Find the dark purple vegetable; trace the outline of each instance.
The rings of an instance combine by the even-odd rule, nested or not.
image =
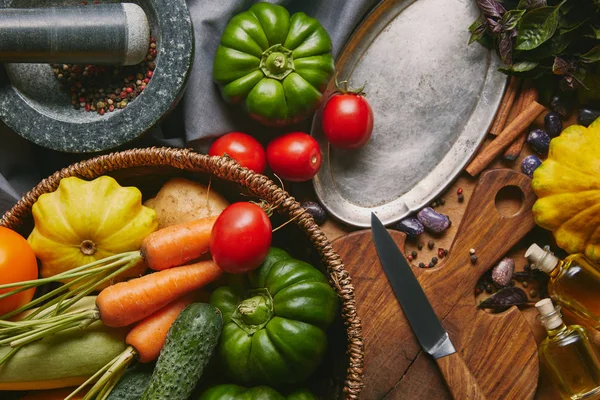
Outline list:
[[[571,115],[572,111],[572,102],[568,101],[564,96],[560,96],[556,95],[551,98],[550,104],[550,108],[561,116],[567,119]]]
[[[451,223],[449,217],[443,214],[439,213],[435,211],[430,207],[426,207],[420,211],[417,215],[418,220],[422,223],[425,228],[431,231],[436,233],[440,233],[444,231],[450,227]]]
[[[491,296],[479,303],[478,307],[498,310],[502,310],[512,306],[517,306],[525,304],[528,302],[528,297],[523,289],[516,287],[511,287],[507,288],[503,288]]]
[[[550,138],[548,134],[544,130],[540,129],[535,129],[530,132],[527,138],[527,141],[536,153],[543,155],[547,154],[550,142]]]
[[[318,225],[323,224],[327,219],[327,213],[319,203],[308,201],[301,203],[301,207],[303,207],[313,218]]]
[[[414,238],[420,235],[424,232],[424,227],[422,223],[416,218],[412,217],[408,217],[403,219],[397,223],[397,229],[402,232],[406,233],[410,237]]]
[[[578,123],[586,127],[593,123],[596,119],[600,117],[600,110],[594,109],[585,108],[581,108],[579,111],[578,118]]]
[[[559,136],[562,131],[562,122],[558,113],[554,112],[549,112],[544,119],[545,128],[548,135],[552,138]]]
[[[521,167],[522,172],[531,177],[533,176],[533,172],[540,166],[542,162],[541,161],[537,156],[533,155],[529,155],[522,160]]]

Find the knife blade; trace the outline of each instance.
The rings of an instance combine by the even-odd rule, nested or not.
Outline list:
[[[483,392],[462,358],[456,351],[446,331],[438,318],[420,284],[396,243],[380,220],[372,212],[371,219],[372,233],[377,253],[389,282],[404,313],[423,350],[435,359],[455,400],[470,399],[485,399]]]

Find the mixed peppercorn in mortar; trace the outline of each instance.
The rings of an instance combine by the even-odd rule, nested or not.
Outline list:
[[[61,88],[71,94],[71,103],[76,110],[82,109],[87,112],[94,111],[101,115],[106,113],[125,108],[129,103],[142,93],[151,80],[156,65],[155,60],[158,54],[156,39],[151,37],[147,55],[142,63],[132,66],[113,66],[69,64],[51,64],[54,74],[61,84]]]

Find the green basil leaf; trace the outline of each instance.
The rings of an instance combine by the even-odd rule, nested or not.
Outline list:
[[[600,61],[600,45],[596,45],[596,46],[586,53],[580,56],[580,58],[583,62],[588,63],[594,63]]]
[[[504,30],[508,31],[516,28],[520,20],[524,14],[526,10],[510,10],[504,14],[501,20]]]
[[[528,61],[520,61],[522,62],[517,62],[507,67],[502,67],[500,70],[503,72],[511,72],[518,73],[530,71],[537,67],[539,64],[538,62]]]
[[[596,39],[596,40],[600,40],[600,28],[595,27],[596,26],[589,26],[590,29],[588,30],[592,32],[585,35],[584,36]]]
[[[576,36],[572,33],[568,34],[562,35],[556,35],[535,49],[526,51],[520,51],[514,55],[516,60],[524,60],[535,61],[540,60],[558,55],[564,52]]]
[[[486,27],[482,20],[478,19],[478,20],[474,21],[469,28],[469,32],[471,32],[471,35],[469,40],[469,44],[474,43],[472,42],[478,41],[482,38],[486,31]]]
[[[532,10],[528,12],[521,18],[518,29],[519,33],[516,40],[516,49],[521,50],[531,50],[536,48],[551,38],[554,34],[558,26],[560,5],[555,7],[544,7]]]

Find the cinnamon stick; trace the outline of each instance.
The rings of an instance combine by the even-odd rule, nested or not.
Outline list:
[[[521,79],[511,75],[508,86],[502,98],[499,108],[490,128],[489,133],[493,135],[497,135],[502,132],[506,125],[508,120],[509,114],[517,97],[521,83]]]
[[[537,101],[538,97],[538,92],[536,88],[531,81],[526,81],[523,85],[520,96],[516,102],[518,105],[520,102],[521,112],[525,105],[532,101]],[[504,153],[503,158],[507,160],[512,161],[516,160],[519,156],[528,134],[525,130],[509,147]]]
[[[466,170],[470,175],[475,176],[479,174],[484,169],[498,156],[522,133],[526,130],[529,126],[546,108],[535,101],[532,101],[526,105],[524,109],[489,145],[482,150],[468,166]]]

